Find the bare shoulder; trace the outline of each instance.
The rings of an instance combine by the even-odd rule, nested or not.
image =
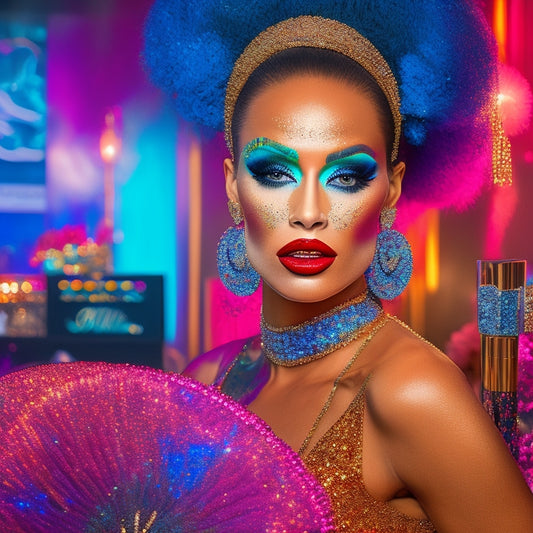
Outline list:
[[[533,498],[503,440],[462,373],[446,356],[399,323],[391,321],[381,337],[383,355],[374,369],[367,390],[367,409],[369,421],[378,435],[391,470],[404,487],[412,493],[428,514],[439,532],[529,532],[533,518]]]
[[[386,340],[382,336],[383,354],[373,371],[367,392],[367,406],[369,414],[380,430],[396,438],[400,446],[410,443],[411,449],[421,448],[421,453],[425,446],[434,447],[437,442],[471,442],[474,447],[480,434],[496,447],[501,445],[501,438],[461,370],[441,351],[414,333],[399,321],[391,320],[387,327]],[[389,442],[396,443],[393,437]]]
[[[381,343],[381,354],[378,363],[373,370],[368,389],[368,395],[372,408],[385,417],[391,413],[395,413],[392,421],[397,421],[400,409],[429,411],[442,409],[455,402],[460,402],[463,410],[466,404],[474,404],[477,409],[479,403],[463,373],[445,354],[413,332],[401,322],[392,319],[383,333]]]

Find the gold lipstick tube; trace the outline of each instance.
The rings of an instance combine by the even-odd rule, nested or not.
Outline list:
[[[500,431],[513,455],[518,458],[518,440],[519,436],[517,402],[519,335],[524,328],[524,294],[526,282],[526,261],[512,260],[508,261],[478,261],[478,325],[481,336],[481,401]]]

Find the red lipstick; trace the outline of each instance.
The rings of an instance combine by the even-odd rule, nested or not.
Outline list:
[[[327,269],[334,261],[337,254],[334,250],[320,240],[314,239],[296,239],[282,247],[277,253],[280,262],[290,271],[296,274],[303,275],[312,275],[317,274]]]

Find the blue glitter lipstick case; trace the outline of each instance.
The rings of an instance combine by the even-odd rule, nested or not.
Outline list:
[[[481,337],[481,401],[501,433],[514,457],[518,459],[518,441],[519,435],[517,405],[518,370],[519,336],[524,327],[524,297],[526,282],[526,260],[489,261],[480,260],[478,264],[478,326]]]

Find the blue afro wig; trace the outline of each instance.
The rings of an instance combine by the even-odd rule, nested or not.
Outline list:
[[[373,43],[386,59],[399,84],[403,125],[400,158],[408,165],[401,201],[415,206],[463,209],[471,203],[490,179],[492,142],[490,111],[497,85],[496,44],[483,14],[472,0],[251,0],[244,3],[240,0],[208,1],[156,0],[146,22],[144,60],[152,81],[175,99],[178,111],[185,119],[219,131],[223,130],[225,88],[234,63],[251,40],[264,29],[285,19],[302,15],[316,15],[337,20],[353,27]]]

